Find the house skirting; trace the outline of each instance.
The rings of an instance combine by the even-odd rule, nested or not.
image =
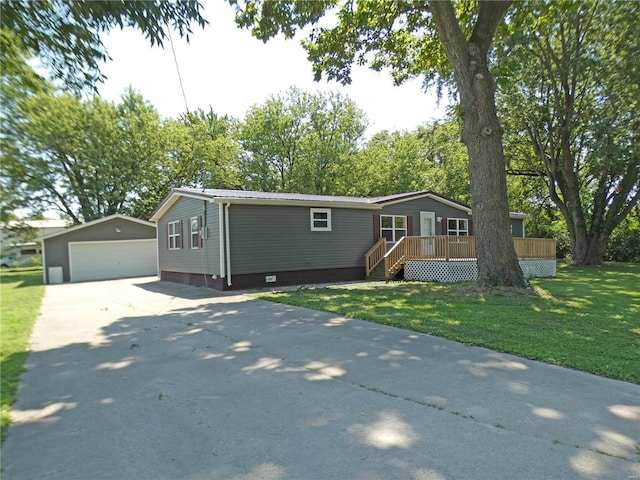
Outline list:
[[[214,279],[209,275],[179,272],[161,271],[160,279],[194,286],[207,287],[222,291],[233,290],[242,290],[255,288],[279,286],[352,281],[365,280],[365,271],[364,267],[329,269],[269,272],[250,274],[232,274],[232,284],[228,286],[225,278],[218,277]]]
[[[223,285],[223,279],[219,277],[215,279],[210,275],[207,275],[200,273],[174,272],[170,271],[160,271],[160,278],[162,280],[194,286],[212,288],[218,290],[224,290]]]
[[[477,280],[477,260],[444,261],[430,260],[408,260],[404,266],[404,280],[447,282],[472,281]],[[525,278],[542,277],[551,277],[556,276],[556,260],[547,260],[534,259],[530,260],[518,260]]]

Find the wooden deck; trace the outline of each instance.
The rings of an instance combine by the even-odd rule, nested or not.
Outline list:
[[[392,248],[388,250],[386,239],[382,238],[370,249],[365,256],[367,277],[392,278],[403,266],[409,260],[421,259],[446,262],[468,260],[476,260],[475,236],[410,236],[401,238]],[[514,238],[514,245],[519,260],[541,259],[546,260],[556,260],[556,243],[554,239],[538,238]]]

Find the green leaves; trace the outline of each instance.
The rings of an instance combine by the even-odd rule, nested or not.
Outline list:
[[[470,201],[468,162],[468,155],[464,146],[460,141],[460,126],[453,119],[421,126],[414,131],[404,132],[380,132],[374,135],[355,157],[354,162],[349,169],[348,181],[344,181],[344,188],[339,194],[361,196],[379,196],[411,191],[432,190],[465,202]]]
[[[451,81],[451,70],[441,45],[436,36],[427,2],[419,2],[391,0],[329,1],[270,1],[244,2],[231,0],[237,11],[236,22],[242,27],[250,29],[254,36],[265,41],[282,32],[286,38],[291,38],[302,29],[305,35],[302,44],[308,52],[316,80],[326,77],[344,84],[351,83],[351,70],[353,65],[368,65],[375,70],[389,69],[397,85],[410,78],[424,75],[426,83],[437,79]]]
[[[238,137],[244,151],[242,158],[241,169],[244,184],[248,189],[305,193],[330,194],[335,192],[335,183],[350,163],[350,158],[358,149],[367,124],[365,115],[351,100],[337,93],[321,93],[311,94],[292,87],[285,95],[270,97],[264,104],[252,107],[239,127]]]
[[[192,0],[173,2],[164,1],[128,2],[77,0],[71,2],[60,0],[13,0],[1,2],[0,29],[0,58],[4,69],[8,65],[14,73],[27,70],[27,62],[33,55],[44,63],[56,77],[63,80],[69,87],[80,90],[94,87],[102,78],[98,65],[109,58],[99,35],[115,27],[132,27],[140,30],[152,45],[162,46],[167,36],[165,28],[172,28],[188,39],[193,21],[203,28],[207,22],[202,16],[200,3]]]
[[[500,83],[499,100],[506,133],[507,152],[513,166],[542,172],[541,178],[521,181],[533,194],[529,197],[547,211],[549,200],[558,207],[566,222],[571,238],[575,263],[601,263],[607,238],[640,201],[637,110],[640,75],[635,65],[640,49],[637,20],[638,4],[633,2],[582,2],[561,1],[521,4],[509,23],[512,33],[498,48],[498,70],[509,75],[509,80]],[[546,189],[546,194],[539,192],[541,183]]]

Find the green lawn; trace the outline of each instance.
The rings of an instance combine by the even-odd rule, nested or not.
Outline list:
[[[1,270],[0,275],[0,343],[1,378],[0,385],[0,429],[2,442],[6,435],[6,429],[10,422],[10,408],[16,399],[16,393],[28,350],[28,342],[34,322],[38,314],[44,292],[41,268]]]
[[[453,284],[406,282],[380,282],[258,294],[262,299],[331,312],[346,316],[417,331],[493,349],[626,381],[640,383],[640,264],[609,264],[604,267],[570,267],[559,263],[557,278],[533,279],[531,289],[526,294],[508,289],[481,291],[473,283]]]

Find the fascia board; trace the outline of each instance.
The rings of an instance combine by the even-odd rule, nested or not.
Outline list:
[[[41,241],[63,235],[105,222],[115,219],[119,219],[133,222],[152,227],[156,227],[155,223],[120,214],[114,214],[109,216],[91,221],[87,223],[77,225],[43,236],[36,239],[37,241]]]
[[[151,217],[150,216],[150,221],[157,222],[167,211],[180,197],[190,198],[212,202],[211,197],[204,193],[200,194],[176,190],[171,193],[168,196],[153,213]]]
[[[256,205],[271,206],[291,206],[314,207],[325,208],[329,207],[334,208],[352,209],[379,210],[383,207],[377,204],[355,203],[336,202],[326,201],[281,200],[275,199],[254,199],[244,198],[222,197],[216,197],[210,200],[215,203],[222,204],[230,203],[231,204]]]
[[[427,197],[446,205],[461,210],[465,212],[470,216],[472,215],[472,209],[459,204],[455,202],[451,201],[429,192],[422,195],[417,196],[409,198],[401,199],[385,203],[383,205],[391,205],[406,202],[412,200],[423,198]],[[530,215],[518,212],[509,212],[509,218],[516,219],[520,219],[529,218]]]
[[[392,205],[400,203],[404,203],[409,201],[423,198],[427,197],[432,199],[436,201],[449,206],[463,211],[470,215],[472,211],[471,208],[464,206],[452,201],[443,198],[439,196],[432,193],[425,193],[424,195],[420,195],[408,198],[400,199],[393,201],[384,203],[383,206]]]

